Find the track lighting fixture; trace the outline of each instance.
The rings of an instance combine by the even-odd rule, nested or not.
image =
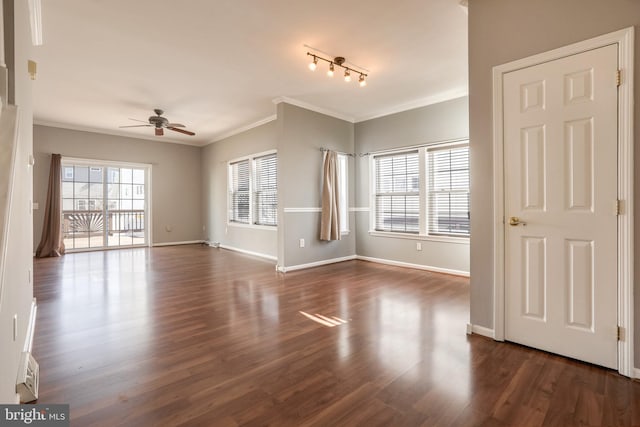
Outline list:
[[[366,78],[368,74],[350,67],[343,65],[346,61],[344,57],[336,57],[332,59],[326,59],[313,53],[307,52],[307,55],[312,57],[312,61],[309,65],[309,69],[312,71],[315,71],[319,60],[329,63],[329,68],[327,72],[327,76],[332,77],[334,76],[335,66],[336,65],[344,69],[344,78],[345,82],[351,82],[351,71],[359,75],[358,80],[359,86],[362,87],[366,86]]]

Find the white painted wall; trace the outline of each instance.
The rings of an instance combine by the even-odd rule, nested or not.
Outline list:
[[[640,26],[640,2],[627,0],[538,0],[534,1],[522,0],[471,0],[469,6],[469,86],[471,95],[469,104],[471,147],[471,180],[474,185],[471,196],[471,323],[484,328],[493,329],[493,235],[493,166],[492,67],[564,46],[631,26]],[[640,140],[640,47],[636,30],[635,53],[635,144]],[[640,366],[640,299],[637,295],[635,299],[635,366]],[[640,228],[638,224],[640,217],[636,214],[635,241],[635,265],[640,265]],[[635,173],[635,212],[640,208],[640,174]],[[640,151],[636,147],[634,163],[640,166]],[[636,285],[636,296],[640,289],[640,285]]]
[[[14,180],[12,209],[9,214],[10,228],[8,236],[8,251],[6,261],[5,279],[0,310],[0,403],[16,403],[15,383],[20,355],[24,347],[33,293],[33,285],[30,279],[32,268],[32,219],[29,208],[32,192],[32,169],[28,164],[29,157],[32,153],[32,83],[27,73],[27,63],[32,51],[27,1],[4,0],[5,18],[14,18],[14,32],[10,31],[13,26],[5,26],[5,36],[8,43],[6,54],[7,65],[13,76],[10,83],[14,101],[20,108],[19,127],[19,142]],[[13,317],[17,316],[18,332],[15,340],[13,336]]]

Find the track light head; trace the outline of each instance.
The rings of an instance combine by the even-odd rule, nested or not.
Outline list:
[[[313,61],[309,64],[309,68],[311,71],[315,71],[317,67],[318,58],[314,55],[313,56]]]
[[[344,78],[345,82],[349,82],[351,81],[351,77],[349,69],[345,69]]]
[[[329,71],[328,69],[327,74],[329,77],[333,77],[334,75],[334,64],[332,61],[329,66]]]
[[[367,83],[366,82],[364,74],[360,74],[358,81],[359,82],[359,86],[362,87],[366,86]]]

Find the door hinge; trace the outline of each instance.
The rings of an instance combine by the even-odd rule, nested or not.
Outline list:
[[[622,327],[621,326],[617,326],[617,341],[623,341],[624,339],[624,331]]]
[[[616,71],[616,84],[618,88],[621,84],[621,70],[619,69],[617,70]]]
[[[617,199],[614,202],[613,210],[614,215],[619,216],[621,213],[621,209],[622,211],[621,204],[622,206],[621,200]]]

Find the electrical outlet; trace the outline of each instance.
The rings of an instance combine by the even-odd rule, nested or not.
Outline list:
[[[300,248],[304,248],[305,246],[305,240],[304,238],[300,238],[299,241],[299,246]]]
[[[417,242],[416,245],[416,249],[417,251],[421,251],[422,250],[422,246],[421,242]]]

